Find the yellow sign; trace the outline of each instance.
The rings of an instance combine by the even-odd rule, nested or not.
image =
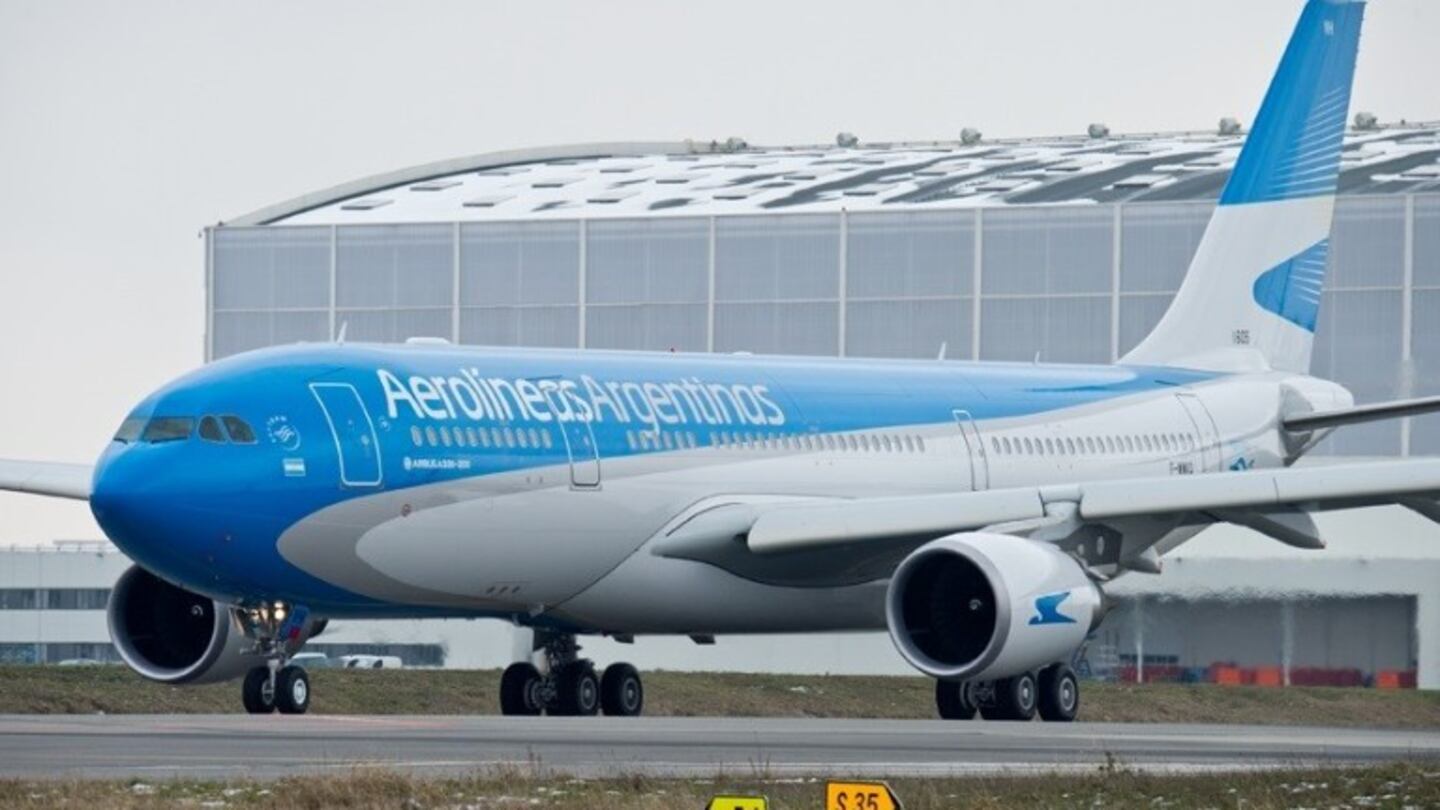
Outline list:
[[[887,784],[880,782],[832,781],[827,783],[825,810],[902,810],[901,803]]]
[[[768,810],[768,799],[763,796],[736,796],[723,795],[712,798],[706,810]]]

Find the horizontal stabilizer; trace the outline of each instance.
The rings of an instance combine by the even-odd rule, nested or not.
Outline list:
[[[1285,430],[1292,432],[1304,432],[1341,426],[1413,416],[1440,411],[1440,396],[1434,396],[1366,405],[1340,410],[1305,414],[1283,419]]]
[[[67,463],[0,460],[0,490],[4,490],[82,500],[89,500],[94,469],[92,465]]]

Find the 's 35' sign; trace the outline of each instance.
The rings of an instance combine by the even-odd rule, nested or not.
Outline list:
[[[888,785],[882,782],[831,781],[827,783],[825,810],[902,810],[900,802]]]

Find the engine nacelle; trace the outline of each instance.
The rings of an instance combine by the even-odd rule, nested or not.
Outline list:
[[[1070,658],[1101,617],[1102,594],[1075,559],[1050,544],[1002,534],[964,533],[941,538],[920,547],[899,564],[891,580],[886,598],[886,617],[891,637],[903,657],[923,673],[940,679],[987,680],[1006,677]]]
[[[107,606],[108,624],[112,641],[124,662],[144,678],[170,684],[217,682],[237,677],[262,662],[254,657],[241,654],[246,640],[232,614],[230,607],[171,584],[137,566],[132,566],[116,581]]]

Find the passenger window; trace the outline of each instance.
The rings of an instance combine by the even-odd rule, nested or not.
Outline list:
[[[257,440],[254,432],[248,423],[234,415],[225,415],[220,417],[231,440],[238,444],[254,444]]]
[[[412,443],[417,447],[422,446],[423,442],[423,436],[419,426],[412,426],[410,429],[410,434],[412,439]]]
[[[527,448],[529,444],[526,431],[524,428],[515,430],[518,447],[523,448]]]
[[[478,447],[479,445],[478,435],[474,427],[466,427],[465,431],[469,446],[474,447]]]
[[[425,433],[428,446],[433,448],[438,446],[439,442],[435,430],[434,426],[426,426]]]
[[[442,445],[448,449],[452,443],[450,432],[443,427],[442,427],[437,430]]]
[[[542,443],[545,449],[550,449],[552,446],[552,438],[549,429],[541,430]]]
[[[487,448],[490,446],[489,433],[487,429],[481,427],[476,431],[478,440],[478,447]]]
[[[141,440],[146,442],[157,443],[183,440],[188,439],[194,428],[195,419],[188,417],[158,417],[149,421],[141,436]]]
[[[925,443],[923,437],[916,437],[917,448],[920,453],[925,453]]]
[[[453,429],[454,442],[457,447],[467,447],[467,440],[464,432],[462,428],[456,425]]]
[[[218,443],[225,443],[225,436],[218,421],[212,416],[207,415],[201,419],[198,430],[198,434],[202,440]]]

